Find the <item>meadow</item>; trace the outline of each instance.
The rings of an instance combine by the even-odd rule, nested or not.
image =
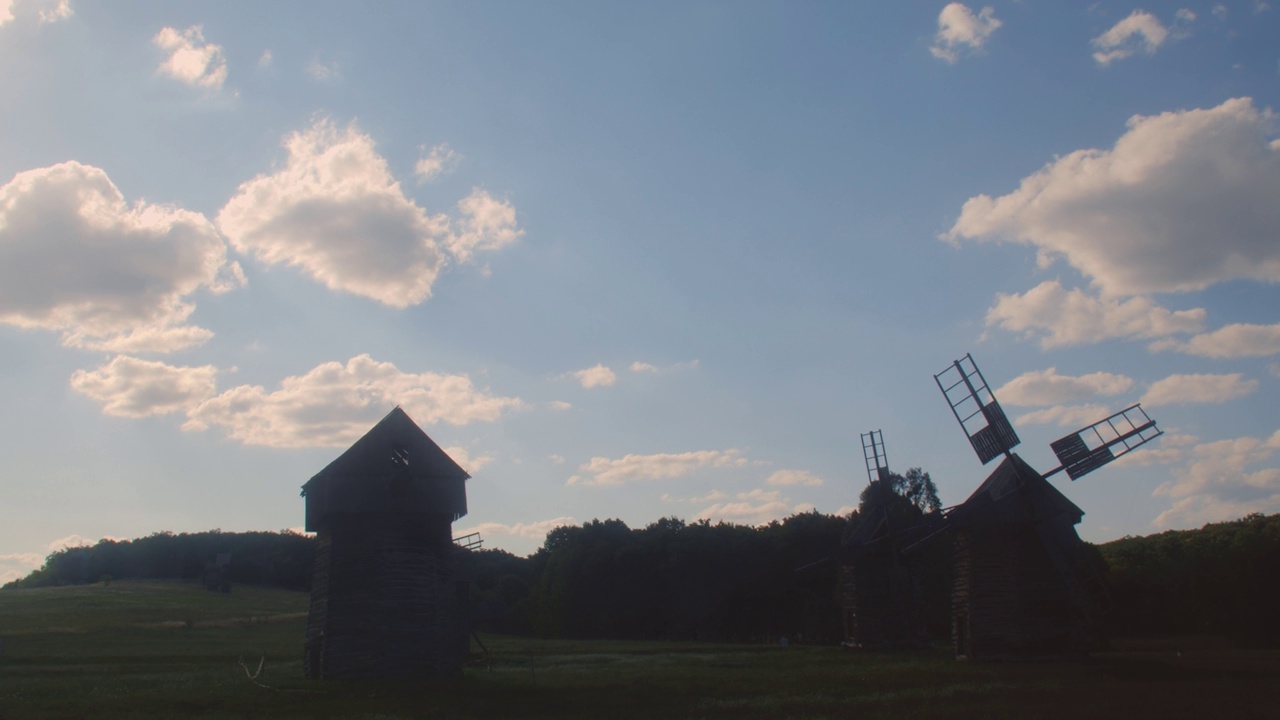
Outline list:
[[[707,718],[1273,718],[1280,709],[1280,650],[1239,649],[1211,637],[1119,641],[1084,660],[1019,663],[967,663],[954,661],[945,649],[900,654],[858,653],[833,647],[577,641],[481,635],[487,654],[473,641],[473,662],[460,677],[442,680],[364,683],[314,682],[302,678],[302,641],[308,597],[305,593],[240,585],[228,594],[210,593],[194,583],[127,580],[106,584],[0,591],[0,720],[79,718],[345,718],[371,720],[406,718],[593,718],[610,717]]]

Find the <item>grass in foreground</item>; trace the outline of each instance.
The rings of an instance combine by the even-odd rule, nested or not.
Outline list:
[[[35,718],[346,718],[369,720],[427,717],[599,718],[603,717],[742,718],[891,718],[1274,717],[1280,693],[1280,652],[1148,645],[1097,655],[1085,663],[958,664],[944,652],[894,655],[850,653],[836,648],[544,640],[486,636],[490,667],[475,666],[454,680],[368,683],[310,682],[302,679],[302,643],[307,597],[305,593],[238,587],[229,595],[208,593],[194,584],[125,582],[102,586],[0,592],[0,720]],[[264,656],[261,686],[250,683],[237,661],[242,657],[252,670]]]

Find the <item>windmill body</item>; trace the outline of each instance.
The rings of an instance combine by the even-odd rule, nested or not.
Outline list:
[[[308,677],[350,679],[403,677],[459,673],[468,651],[463,584],[456,575],[451,523],[466,513],[465,472],[397,407],[357,442],[302,487],[306,503],[306,530],[318,533],[305,647],[305,670]]]

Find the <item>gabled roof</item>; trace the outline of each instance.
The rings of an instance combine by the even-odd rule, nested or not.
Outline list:
[[[1016,454],[1010,454],[988,477],[967,500],[950,513],[949,518],[955,524],[983,524],[993,521],[1014,522],[1025,521],[1072,525],[1078,524],[1085,513],[1059,491],[1038,472]]]
[[[414,423],[400,407],[396,407],[347,450],[303,485],[302,493],[307,499],[307,530],[313,530],[327,514],[367,512],[423,512],[453,515],[454,520],[466,514],[465,481],[470,476]]]

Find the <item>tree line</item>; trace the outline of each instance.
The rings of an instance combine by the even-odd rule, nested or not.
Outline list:
[[[931,509],[927,499],[875,508],[877,492],[869,487],[860,509],[844,516],[802,513],[758,527],[665,518],[635,529],[615,518],[553,529],[537,551],[525,558],[500,550],[457,550],[460,574],[471,581],[472,616],[483,629],[551,637],[731,641],[839,642],[842,633],[837,576],[841,544],[871,517],[895,517],[904,522]],[[1251,515],[1236,521],[1206,525],[1201,529],[1125,538],[1097,546],[1114,606],[1097,628],[1106,635],[1218,633],[1250,644],[1280,644],[1280,614],[1273,609],[1280,585],[1280,515]],[[232,584],[266,584],[301,590],[309,588],[315,540],[292,532],[211,533],[160,533],[130,541],[103,540],[93,546],[66,548],[50,555],[41,569],[6,585],[5,589],[102,582],[130,578],[200,579],[216,555],[231,553],[225,574]],[[947,561],[926,563],[923,580],[928,594],[928,628],[935,638],[945,642],[949,632]],[[937,552],[945,558],[945,538]]]

